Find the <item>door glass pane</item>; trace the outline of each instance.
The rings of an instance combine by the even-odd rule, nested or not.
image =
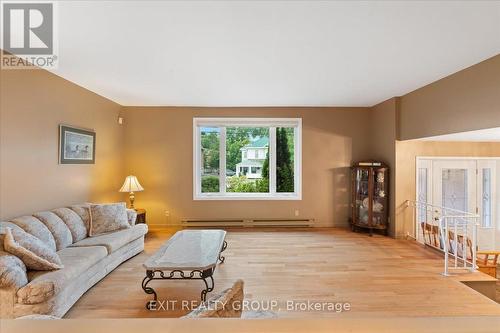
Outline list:
[[[294,193],[294,128],[286,128],[276,128],[276,192],[287,193]]]
[[[269,192],[269,158],[268,154],[269,142],[269,127],[226,127],[226,192],[242,193]]]
[[[445,208],[453,209],[468,212],[468,199],[467,170],[465,169],[442,169],[442,203]]]
[[[427,196],[428,190],[427,186],[428,182],[428,176],[426,168],[418,168],[418,194],[417,201],[421,204],[418,208],[418,223],[426,222],[427,218],[426,206],[424,205],[428,200]]]
[[[483,169],[482,172],[483,177],[482,178],[482,227],[492,227],[491,210],[491,169]]]
[[[210,193],[219,192],[219,177],[220,173],[219,160],[219,156],[220,132],[220,128],[214,127],[200,127],[201,139],[201,150],[202,166],[201,175],[201,193]]]

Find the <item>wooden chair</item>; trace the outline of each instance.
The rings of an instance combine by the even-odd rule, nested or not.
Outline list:
[[[478,270],[495,278],[496,278],[498,259],[500,255],[500,251],[481,251],[477,250],[476,257],[476,265],[478,266]],[[457,242],[459,247],[457,251],[458,257],[462,258],[463,256],[464,236],[457,234]],[[466,241],[465,243],[467,247],[466,255],[468,260],[472,260],[472,242],[469,237],[465,237]],[[453,231],[448,231],[449,243],[449,251],[454,254],[454,246],[455,236]]]
[[[476,262],[478,266],[479,271],[489,275],[496,278],[497,270],[498,260],[500,253],[500,251],[477,251],[477,258]]]
[[[425,244],[430,245],[437,248],[441,248],[440,235],[439,228],[437,225],[433,225],[426,222],[422,222],[421,225],[424,240]]]

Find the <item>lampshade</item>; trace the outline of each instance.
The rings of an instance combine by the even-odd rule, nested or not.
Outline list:
[[[120,192],[134,192],[143,191],[144,189],[140,184],[136,176],[132,175],[128,175],[130,176],[127,176],[123,185],[119,191]]]

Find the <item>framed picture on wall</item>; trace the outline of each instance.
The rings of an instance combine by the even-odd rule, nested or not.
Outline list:
[[[96,133],[94,131],[77,128],[64,125],[59,125],[59,160],[60,164],[95,164]]]

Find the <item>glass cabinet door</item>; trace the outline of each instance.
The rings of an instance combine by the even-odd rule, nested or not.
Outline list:
[[[372,225],[377,228],[385,227],[387,223],[388,203],[388,174],[387,169],[383,168],[373,169],[373,199],[372,214],[373,218]]]
[[[358,168],[353,170],[354,186],[354,201],[353,218],[355,223],[364,224],[369,225],[369,194],[370,170],[367,168]]]

